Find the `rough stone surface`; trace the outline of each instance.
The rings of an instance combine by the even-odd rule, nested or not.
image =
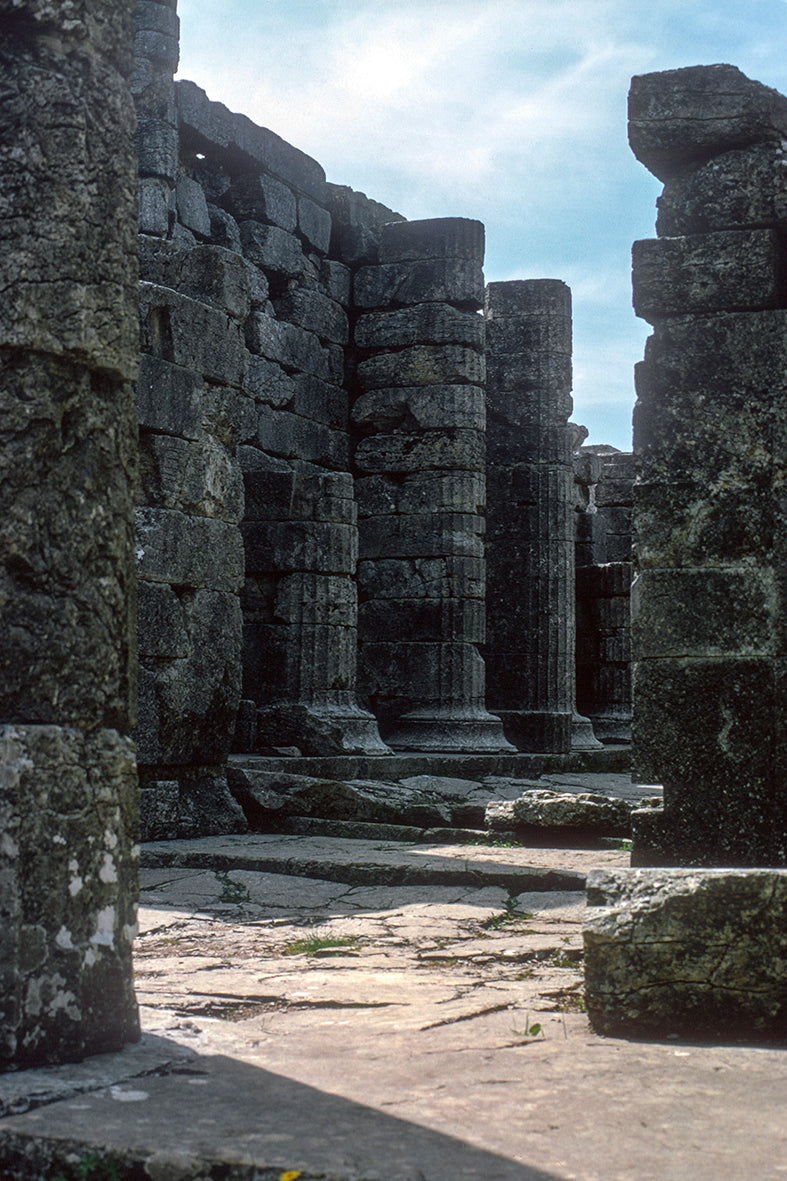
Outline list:
[[[537,828],[571,829],[613,836],[630,836],[630,819],[631,805],[626,801],[589,793],[561,793],[547,789],[534,789],[509,802],[492,802],[486,807],[485,824],[492,831],[518,830]]]
[[[764,870],[675,870],[594,871],[587,880],[588,914],[584,933],[586,1001],[595,1030],[612,1035],[677,1035],[746,1040],[764,1036],[787,1040],[787,1013],[785,913],[787,906],[787,872]]]

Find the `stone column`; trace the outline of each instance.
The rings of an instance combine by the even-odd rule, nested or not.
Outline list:
[[[486,291],[487,353],[487,641],[485,651],[489,707],[502,717],[507,737],[522,750],[568,752],[573,746],[598,746],[585,719],[574,719],[574,566],[572,432],[566,422],[571,411],[571,296],[569,288],[559,280],[534,280],[489,284]]]
[[[637,372],[634,442],[638,469],[634,505],[635,580],[632,607],[635,773],[640,782],[664,784],[664,812],[638,818],[633,836],[635,865],[784,865],[787,861],[785,578],[784,470],[787,459],[787,291],[781,230],[787,193],[782,142],[787,130],[787,99],[725,65],[671,71],[634,78],[629,100],[630,142],[637,158],[666,184],[659,206],[658,239],[634,244],[634,300],[636,312],[655,327]]]
[[[65,1061],[119,1048],[140,1035],[130,966],[137,893],[137,786],[133,745],[126,736],[134,714],[134,595],[132,510],[137,459],[133,388],[138,354],[134,113],[128,84],[133,36],[131,0],[18,0],[0,18],[4,90],[0,113],[0,248],[4,296],[0,310],[2,365],[0,479],[0,929],[0,1070]]]
[[[484,506],[484,325],[477,313],[483,295],[483,225],[463,219],[391,223],[381,229],[380,264],[360,269],[355,278],[355,344],[358,351],[358,396],[351,415],[361,434],[355,453],[356,491],[359,507],[359,631],[362,687],[392,748],[446,751],[487,751],[507,748],[499,719],[486,712],[484,665],[478,649],[484,638],[483,510]]]

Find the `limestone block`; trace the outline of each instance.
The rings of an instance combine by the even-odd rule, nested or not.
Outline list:
[[[386,700],[400,703],[400,710],[411,702],[423,707],[430,705],[434,708],[468,707],[468,702],[483,696],[484,678],[484,664],[473,643],[445,642],[375,641],[362,643],[359,653],[358,678],[364,692],[372,696],[378,694]]]
[[[572,348],[572,325],[570,305],[567,310],[559,312],[536,312],[506,316],[496,312],[487,321],[487,340],[491,352],[502,354],[524,354],[528,358],[532,355],[542,353],[570,356]]]
[[[504,401],[507,394],[526,395],[535,390],[541,400],[553,390],[562,395],[563,417],[567,418],[571,414],[572,404],[570,393],[572,382],[572,363],[570,354],[540,352],[499,354],[490,352],[487,362],[487,377],[489,385],[494,387],[497,397]],[[524,401],[523,405],[536,407],[539,403]]]
[[[567,426],[542,426],[536,431],[514,431],[509,427],[502,431],[494,430],[494,416],[488,405],[486,445],[488,471],[500,466],[523,464],[562,464],[570,468],[571,460],[571,433]]]
[[[180,599],[170,586],[139,579],[138,584],[138,650],[141,658],[150,657],[160,659],[177,659],[186,657],[189,652],[189,643],[183,607]]]
[[[178,217],[181,223],[194,233],[202,237],[209,237],[211,232],[210,217],[204,192],[198,182],[185,175],[181,175],[177,178],[176,187],[176,205]]]
[[[324,201],[326,191],[324,171],[318,163],[267,129],[257,126],[245,116],[232,113],[222,104],[208,100],[207,95],[192,82],[179,81],[176,85],[182,137],[198,151],[208,151],[223,158],[226,163],[248,168],[248,162],[256,163],[294,189],[307,195],[319,202]]]
[[[155,716],[155,728],[139,725],[132,735],[137,742],[139,763],[220,765],[226,758],[230,745],[240,693],[242,619],[237,595],[206,589],[200,589],[182,594],[181,600],[189,642],[187,657],[154,666],[140,682],[140,699],[148,695],[147,709]],[[148,715],[140,709],[140,719]]]
[[[491,801],[486,807],[485,826],[492,831],[498,831],[552,829],[602,835],[627,837],[631,830],[630,814],[633,806],[629,801],[594,793],[563,793],[547,789],[534,789],[525,792],[513,801]]]
[[[409,386],[425,386],[433,384],[472,384],[483,387],[485,379],[485,362],[483,353],[460,346],[450,345],[417,345],[392,352],[379,352],[358,364],[357,374],[361,389],[368,390],[384,387]]]
[[[277,584],[274,611],[275,617],[286,624],[304,624],[351,628],[355,626],[357,606],[357,590],[353,581],[347,577],[317,573],[295,573],[284,576]]]
[[[343,345],[347,344],[349,333],[347,314],[336,302],[318,291],[311,291],[297,289],[274,301],[277,316],[281,319],[294,323],[314,334],[324,341]]]
[[[252,312],[246,324],[246,343],[251,352],[261,356],[285,368],[303,371],[324,379],[329,378],[328,357],[317,335],[287,321],[277,320],[262,312]]]
[[[206,383],[203,389],[202,402],[202,423],[205,433],[212,436],[228,448],[234,448],[237,443],[247,441],[253,438],[257,421],[257,406],[251,398],[237,389],[210,383]]]
[[[473,385],[447,385],[436,383],[428,386],[415,386],[389,387],[371,390],[359,396],[353,404],[352,419],[359,426],[385,432],[414,424],[424,430],[438,430],[451,424],[456,428],[467,428],[483,431],[486,421],[484,388]]]
[[[208,209],[211,221],[211,238],[212,242],[239,254],[243,253],[239,226],[233,217],[223,209],[208,200]]]
[[[5,356],[0,404],[0,485],[3,490],[3,512],[0,518],[0,599],[3,603],[0,630],[0,715],[8,720],[93,726],[107,724],[123,726],[130,715],[133,678],[133,540],[130,522],[132,500],[128,476],[135,473],[135,416],[132,384],[40,355]]]
[[[293,395],[290,404],[290,409],[301,417],[342,430],[347,430],[349,396],[345,389],[308,374],[294,374],[292,380]]]
[[[746,1041],[759,1036],[784,1037],[787,1026],[787,992],[784,985],[787,966],[787,872],[770,870],[591,870],[587,885],[588,908],[585,929],[585,996],[591,1023],[599,1033],[618,1036],[683,1036]]]
[[[143,354],[140,359],[140,370],[136,388],[138,417],[140,427],[180,436],[185,439],[198,439],[200,432],[202,404],[201,399],[202,379],[193,372],[148,354]]]
[[[633,479],[614,479],[604,476],[598,484],[595,494],[595,502],[598,508],[605,508],[609,506],[631,505],[633,496]]]
[[[480,262],[459,257],[430,259],[363,267],[356,274],[354,281],[354,302],[359,309],[380,309],[420,303],[453,303],[463,305],[470,311],[479,310],[483,302],[483,274]]]
[[[693,66],[633,77],[629,97],[629,143],[637,159],[661,180],[666,181],[689,165],[703,162],[727,151],[762,142],[779,142],[787,132],[787,99],[776,91],[748,78],[732,65]]]
[[[358,552],[357,531],[354,526],[331,523],[293,521],[285,523],[246,522],[242,527],[246,558],[246,573],[275,573],[316,571],[326,574],[354,574]]]
[[[758,145],[717,156],[705,164],[670,180],[658,200],[657,233],[659,237],[671,237],[752,226],[779,226],[787,223],[787,171],[783,145],[774,143]]]
[[[246,373],[247,357],[240,325],[225,313],[163,287],[142,282],[140,289],[141,342],[144,351],[192,370],[223,384],[241,387]]]
[[[235,524],[242,518],[244,510],[243,481],[238,463],[223,444],[208,436],[196,442],[158,435],[142,436],[140,444],[140,475],[145,501],[148,505],[168,509],[177,509],[189,515],[209,517]]]
[[[364,559],[397,557],[402,558],[418,558],[439,557],[448,554],[483,558],[484,549],[483,542],[484,520],[478,513],[433,513],[361,518],[359,524],[359,551]]]
[[[638,652],[647,658],[692,656],[713,657],[734,655],[755,656],[776,655],[781,630],[776,613],[778,601],[775,571],[769,567],[762,569],[646,569],[640,571],[634,584],[632,598],[632,636]],[[605,604],[626,603],[623,599],[596,600]]]
[[[269,456],[255,447],[243,446],[238,449],[238,457],[243,473],[245,500],[244,519],[248,521],[280,519],[288,519],[291,515],[295,483],[295,475],[290,465],[283,460]]]
[[[297,225],[298,231],[308,247],[321,254],[327,254],[330,246],[332,225],[331,216],[327,209],[300,194],[297,204]]]
[[[483,510],[485,499],[485,483],[483,474],[471,472],[439,472],[428,471],[411,473],[400,479],[385,475],[372,475],[355,480],[355,493],[360,517],[377,516],[393,513],[414,514],[434,512],[468,512],[477,513]]]
[[[276,226],[262,224],[254,220],[240,222],[241,239],[245,256],[268,276],[307,281],[316,286],[318,272],[313,263],[307,258],[297,237]]]
[[[178,139],[177,128],[164,119],[143,116],[138,121],[135,139],[140,177],[160,177],[173,185],[177,174],[178,158]]]
[[[293,380],[278,363],[253,354],[249,357],[247,378],[244,389],[257,401],[265,403],[270,407],[280,408],[289,404],[294,396],[294,385]]]
[[[770,485],[760,480],[735,478],[734,470],[728,480],[721,479],[717,468],[715,484],[709,486],[702,478],[667,484],[652,481],[635,486],[635,507],[633,537],[639,569],[655,568],[663,565],[685,567],[730,566],[742,561],[763,564],[771,558],[777,513]],[[745,511],[740,507],[745,496]]]
[[[69,1060],[120,1049],[124,1042],[139,1040],[139,1022],[132,984],[131,953],[136,921],[138,841],[136,768],[132,743],[113,730],[99,729],[89,734],[58,726],[0,726],[0,757],[4,770],[0,794],[0,821],[4,835],[0,856],[0,910],[6,935],[0,969],[0,1070]]]
[[[463,598],[484,599],[485,586],[483,558],[451,555],[439,558],[425,559],[404,559],[361,560],[358,565],[358,582],[368,599],[429,597],[427,598]]]
[[[485,243],[483,223],[475,220],[462,218],[438,218],[418,221],[391,221],[382,226],[380,232],[380,260],[382,264],[418,260],[425,258],[442,259],[454,258],[483,261]]]
[[[140,819],[141,839],[145,841],[188,839],[210,835],[247,832],[249,827],[242,810],[230,793],[225,776],[210,771],[189,769],[178,767],[178,779],[164,780],[146,777],[140,785]]]
[[[357,445],[355,453],[355,465],[360,472],[410,472],[427,470],[456,469],[479,472],[484,470],[484,438],[481,432],[458,428],[451,437],[439,431],[425,432],[421,434],[376,435],[363,440]]]
[[[784,247],[776,230],[762,229],[717,231],[709,234],[678,238],[643,240],[633,244],[633,295],[636,314],[651,323],[665,316],[714,311],[754,310],[779,307],[784,301]]]
[[[367,313],[361,316],[355,324],[354,337],[357,347],[365,349],[392,349],[421,344],[451,344],[462,345],[479,351],[484,349],[485,335],[485,321],[477,315],[446,304],[431,303],[384,312]]]
[[[157,29],[140,28],[137,32],[134,39],[134,51],[137,58],[151,62],[158,69],[173,74],[177,69],[179,58],[179,38],[178,27],[176,24],[174,33]],[[151,3],[150,8],[160,7]]]
[[[350,269],[342,263],[329,259],[321,260],[319,276],[322,289],[327,296],[345,308],[349,306],[351,298],[352,275]]]
[[[193,299],[212,305],[243,322],[248,314],[252,303],[252,288],[261,278],[254,268],[235,252],[219,246],[204,244],[184,253],[181,260],[176,284],[179,291]],[[266,286],[263,298],[268,298]]]
[[[349,440],[343,431],[332,430],[328,426],[285,410],[270,410],[259,417],[255,441],[261,449],[279,457],[306,461],[337,469],[346,468],[349,464]]]
[[[358,606],[358,622],[359,634],[364,637],[376,637],[386,635],[406,635],[413,641],[463,641],[482,644],[485,640],[485,606],[479,599],[430,599],[422,596],[414,598],[366,600]]]
[[[136,31],[147,30],[162,33],[175,38],[179,38],[179,20],[176,14],[174,6],[165,5],[155,0],[137,0],[134,12],[134,23]]]
[[[250,220],[274,225],[289,233],[293,232],[297,225],[296,198],[291,189],[273,177],[260,173],[247,173],[235,178],[217,203],[231,214],[239,223]]]
[[[210,589],[236,593],[242,584],[244,567],[242,542],[238,528],[223,521],[204,517],[192,517],[176,510],[141,506],[136,511],[137,534],[136,547],[139,577],[154,582],[163,582],[185,587]]]
[[[170,207],[170,196],[171,192],[168,182],[156,177],[142,177],[139,184],[139,233],[161,236],[166,236],[169,229]]]

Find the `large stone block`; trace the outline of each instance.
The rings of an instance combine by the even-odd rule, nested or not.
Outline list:
[[[328,356],[317,335],[293,323],[275,319],[264,312],[259,311],[252,314],[246,324],[246,342],[251,352],[279,365],[286,369],[302,371],[323,379],[328,379],[330,375]]]
[[[363,477],[355,481],[355,493],[358,503],[359,517],[380,516],[393,513],[412,514],[441,513],[483,513],[485,498],[485,481],[482,473],[466,472],[445,472],[423,471],[409,474],[400,479],[394,476],[378,475]]]
[[[759,870],[592,870],[588,877],[585,931],[585,997],[591,1023],[600,1034],[629,1037],[683,1037],[731,1041],[787,1037],[787,871]]]
[[[240,223],[241,240],[246,258],[265,273],[269,278],[296,279],[316,286],[318,273],[317,268],[306,256],[298,238],[277,226],[267,225],[253,220]]]
[[[785,301],[785,247],[776,229],[727,230],[680,238],[651,239],[635,242],[633,246],[633,300],[636,314],[652,323],[666,316],[717,311],[755,310],[781,307]]]
[[[483,431],[486,423],[485,397],[483,387],[471,385],[446,385],[438,383],[426,386],[408,386],[374,389],[359,396],[353,404],[351,420],[361,427],[386,432],[415,425],[423,430],[435,430],[453,428],[465,428]]]
[[[140,283],[141,342],[143,351],[201,374],[217,382],[238,387],[243,386],[247,365],[247,356],[240,324],[226,313],[163,287],[147,283]]]
[[[717,469],[714,484],[710,485],[701,478],[668,484],[652,481],[636,485],[633,525],[633,542],[638,568],[729,566],[742,562],[762,565],[772,558],[777,512],[770,480],[757,476],[732,478]]]
[[[139,1020],[132,986],[131,955],[136,923],[138,836],[138,796],[133,744],[113,730],[98,729],[89,734],[58,726],[6,726],[0,727],[0,761],[4,769],[0,789],[0,822],[4,836],[0,849],[0,912],[6,934],[0,970],[0,1070],[67,1061],[119,1049],[125,1042],[139,1039]]]
[[[201,432],[202,402],[201,398],[202,380],[200,375],[159,358],[144,353],[140,359],[140,371],[136,387],[138,420],[140,427],[196,441]]]
[[[185,175],[180,175],[177,179],[175,188],[177,213],[179,222],[197,236],[205,238],[210,237],[211,229],[211,223],[204,191],[197,181]]]
[[[407,635],[412,642],[429,641],[464,641],[481,644],[485,639],[485,612],[483,602],[477,599],[431,599],[419,597],[410,599],[395,599],[389,598],[364,601],[358,607],[358,629],[360,638],[374,638],[384,635]]]
[[[483,471],[485,458],[484,437],[482,432],[465,429],[458,429],[450,436],[437,430],[416,434],[374,435],[361,441],[356,447],[354,460],[356,468],[362,472],[411,472],[429,470],[448,470]]]
[[[423,597],[436,599],[443,598],[470,598],[483,600],[485,588],[484,563],[483,558],[452,555],[438,558],[361,560],[358,565],[358,583],[366,598],[376,600],[390,598],[397,599]]]
[[[180,595],[189,648],[187,656],[164,663],[157,662],[140,670],[140,720],[134,733],[140,765],[181,764],[220,766],[229,752],[240,695],[242,618],[237,595],[202,589]]]
[[[140,444],[140,468],[142,489],[146,503],[152,507],[179,510],[191,516],[208,517],[236,524],[242,519],[244,509],[243,480],[237,461],[223,444],[208,436],[197,442],[160,435],[142,436]]]
[[[295,520],[290,522],[245,522],[242,529],[246,556],[246,573],[318,572],[325,574],[354,574],[358,553],[357,529],[350,525]]]
[[[776,91],[748,78],[733,65],[696,66],[633,77],[629,96],[629,142],[636,157],[659,179],[666,181],[689,165],[700,163],[730,150],[762,142],[779,142],[787,132],[787,99]]]
[[[343,345],[348,341],[349,331],[347,314],[341,306],[321,292],[297,289],[274,301],[277,316],[299,326],[316,335],[323,341]]]
[[[476,513],[430,513],[362,518],[359,523],[359,552],[364,559],[377,558],[422,558],[456,555],[482,558],[484,553],[483,540],[484,518]]]
[[[656,227],[659,237],[672,237],[753,226],[783,226],[787,220],[787,175],[781,143],[767,143],[728,152],[669,181],[657,202],[658,212]]]
[[[361,389],[368,390],[386,387],[409,386],[426,386],[434,384],[469,384],[483,386],[485,381],[485,361],[483,353],[456,345],[417,345],[392,352],[378,353],[359,363],[357,372]]]
[[[308,248],[324,255],[328,253],[331,241],[332,221],[329,211],[307,197],[300,195],[298,199],[297,208],[297,230]]]
[[[422,344],[451,344],[462,345],[479,351],[484,348],[485,334],[485,322],[481,317],[447,304],[431,303],[389,311],[363,314],[356,322],[354,336],[356,346],[363,349],[393,349]]]
[[[136,547],[139,577],[152,581],[193,588],[207,588],[219,591],[236,592],[242,586],[244,566],[242,541],[238,527],[220,520],[190,516],[180,511],[153,507],[141,507],[136,510]]]
[[[219,157],[231,171],[249,170],[249,163],[260,165],[291,187],[319,201],[325,201],[325,172],[318,163],[267,129],[259,127],[245,116],[231,113],[223,104],[209,101],[205,92],[191,82],[180,81],[176,84],[181,133],[184,141],[195,149]]]
[[[239,321],[244,321],[253,302],[267,299],[267,285],[262,277],[251,264],[234,251],[218,245],[202,244],[183,253],[178,270],[177,280],[173,284],[181,293],[201,302],[213,305]],[[262,290],[257,290],[261,281],[264,285]]]
[[[3,510],[0,520],[0,602],[0,716],[9,721],[124,727],[133,714],[134,632],[132,497],[128,480],[136,475],[134,398],[132,384],[40,355],[21,355],[6,356],[0,388],[0,482]]]
[[[463,218],[438,218],[418,221],[391,221],[382,226],[380,232],[380,260],[382,264],[431,258],[441,259],[453,258],[483,261],[485,244],[484,225],[479,221]]]
[[[234,179],[227,190],[216,203],[226,210],[240,223],[249,220],[272,224],[292,234],[297,225],[297,211],[296,198],[291,188],[272,177],[259,172],[244,174]]]
[[[359,309],[382,309],[421,303],[455,303],[473,311],[480,309],[483,302],[483,272],[480,262],[461,258],[430,259],[363,267],[356,274],[354,282],[354,302]]]

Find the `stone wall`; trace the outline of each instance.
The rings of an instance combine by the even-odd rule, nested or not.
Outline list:
[[[136,209],[133,107],[129,92],[133,11],[130,0],[4,0],[0,5],[0,54],[4,88],[0,114],[0,235],[4,297],[0,311],[0,361],[2,365],[0,479],[0,953],[0,1070],[66,1060],[119,1048],[140,1035],[130,967],[137,892],[138,801],[134,749],[127,735],[135,714],[133,503],[137,469],[133,385],[138,367]]]
[[[787,795],[785,791],[784,501],[787,309],[784,232],[787,205],[783,145],[787,124],[787,99],[727,66],[713,65],[634,78],[630,98],[630,140],[636,156],[666,184],[659,202],[658,238],[634,245],[634,299],[636,311],[655,328],[638,369],[634,432],[637,473],[634,528],[636,576],[633,619],[636,771],[641,782],[664,783],[664,813],[641,819],[634,833],[638,864],[783,865],[787,860]]]

